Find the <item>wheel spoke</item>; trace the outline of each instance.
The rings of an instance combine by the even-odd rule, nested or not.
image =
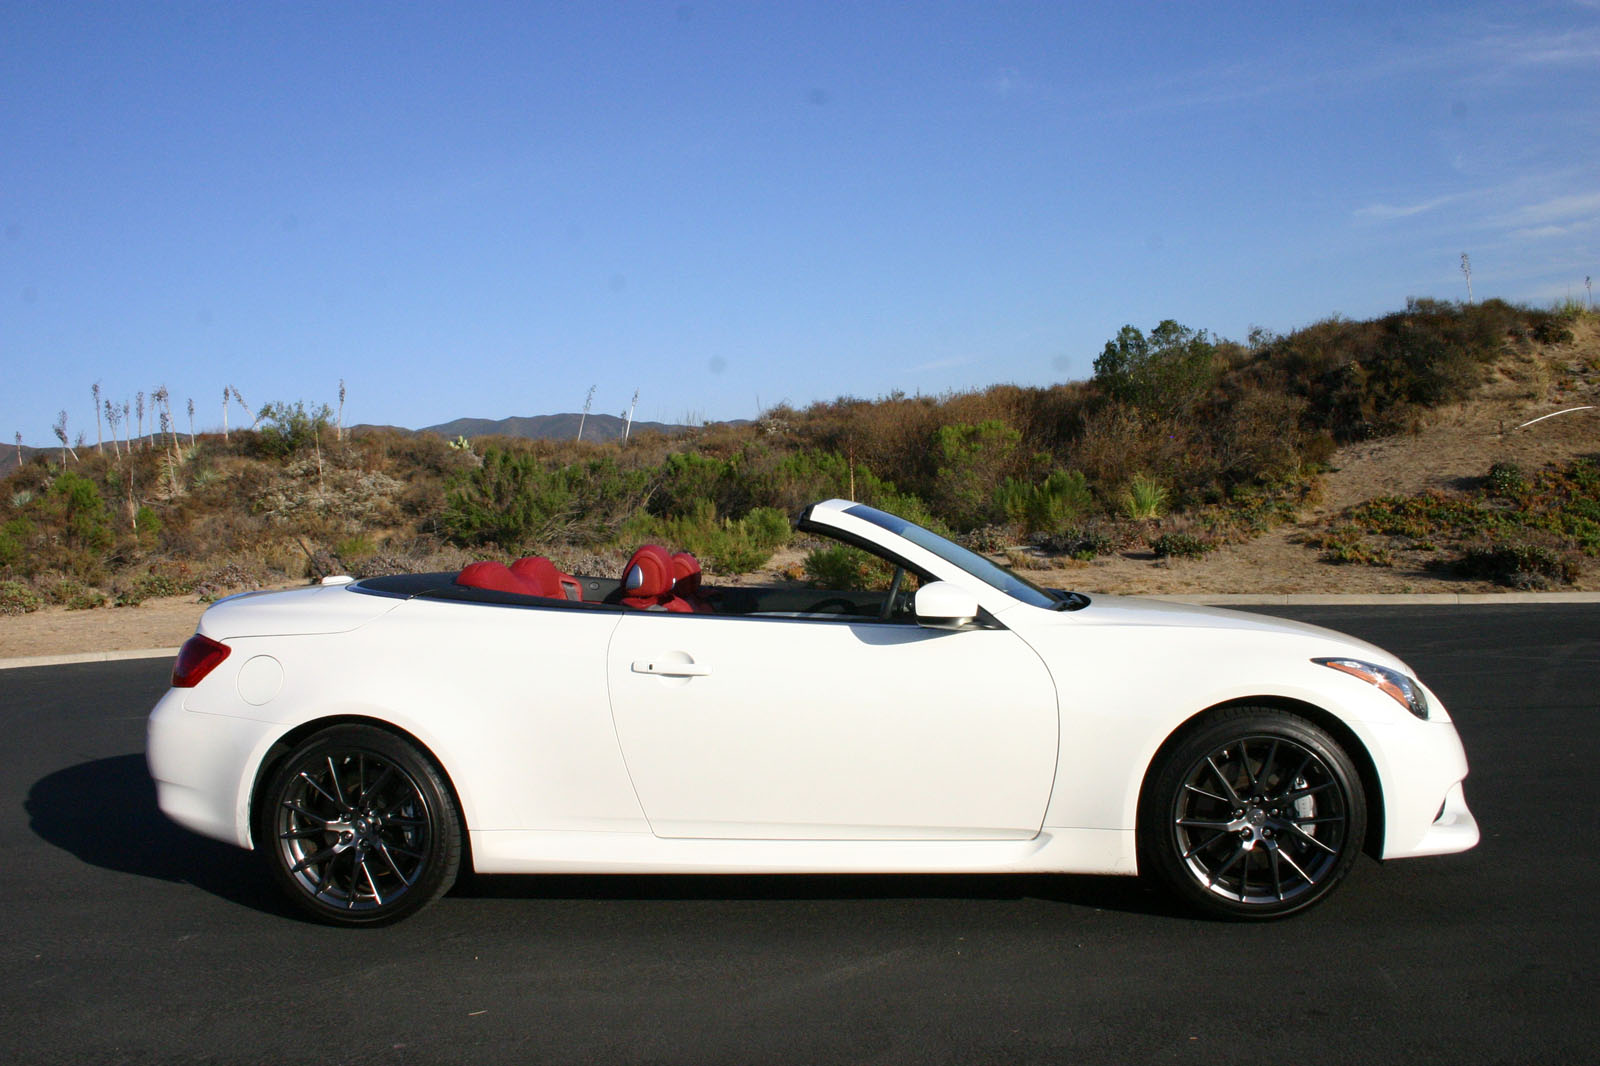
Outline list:
[[[325,818],[311,811],[295,801],[284,801],[283,807],[324,828],[334,823],[335,819]]]
[[[1266,758],[1263,762],[1259,775],[1259,781],[1270,784],[1271,778],[1271,769],[1277,755],[1281,742],[1279,738],[1274,737]]]
[[[1281,873],[1281,863],[1280,848],[1273,844],[1268,850],[1273,878],[1274,892],[1279,902],[1284,901]]]
[[[1290,828],[1296,833],[1299,838],[1312,844],[1321,849],[1329,855],[1337,855],[1338,851],[1317,838],[1307,833],[1296,824],[1290,823]]]
[[[289,868],[291,873],[300,873],[313,866],[317,866],[336,858],[339,853],[337,849],[329,847],[307,856]],[[328,879],[325,871],[324,880]]]
[[[1183,853],[1183,859],[1187,861],[1200,852],[1204,850],[1219,839],[1228,835],[1226,829],[1215,833],[1203,842],[1193,846]]]
[[[1176,823],[1179,827],[1197,829],[1212,829],[1227,831],[1233,827],[1234,823],[1230,821],[1223,821],[1180,818]]]
[[[1230,782],[1217,765],[1213,756],[1208,756],[1206,762],[1223,787],[1226,793],[1228,802],[1236,806],[1242,805],[1242,801]]]
[[[302,771],[299,776],[308,786],[332,803],[341,811],[349,811],[350,809],[339,796],[329,792],[306,771]],[[337,789],[337,781],[335,777],[334,784]]]
[[[394,767],[385,764],[377,779],[369,785],[364,785],[356,805],[358,807],[366,807],[370,800],[394,774]]]
[[[341,809],[348,811],[355,809],[344,798],[345,789],[340,779],[339,772],[331,755],[326,758],[327,766],[330,774],[329,781],[334,790]]]
[[[1188,791],[1195,793],[1220,803],[1229,803],[1230,801],[1225,797],[1207,791],[1191,783],[1185,783],[1183,787]]]
[[[1319,784],[1295,790],[1284,795],[1280,801],[1287,804],[1292,803],[1320,792],[1334,786],[1335,782],[1330,779]]]
[[[1247,850],[1242,843],[1238,843],[1230,857],[1209,876],[1209,885],[1214,886],[1241,856],[1245,855]]]
[[[1259,780],[1256,774],[1251,769],[1246,740],[1241,739],[1238,743],[1239,759],[1248,780],[1250,792],[1254,795],[1259,793]]]
[[[358,867],[371,891],[374,900],[379,907],[385,902],[379,890],[365,857],[361,857],[358,861]]]
[[[1280,848],[1277,850],[1283,861],[1288,863],[1307,884],[1307,886],[1316,884],[1316,879],[1299,866],[1287,852]]]
[[[400,869],[391,853],[391,847],[381,841],[376,848],[382,856],[392,872],[408,888],[414,883],[414,877],[409,877]],[[402,851],[401,854],[409,854]]]

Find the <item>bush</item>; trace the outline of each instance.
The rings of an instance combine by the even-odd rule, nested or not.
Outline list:
[[[1151,541],[1150,546],[1158,558],[1199,558],[1213,550],[1214,546],[1196,536],[1186,533],[1164,533]]]
[[[1467,547],[1455,568],[1465,576],[1490,580],[1497,584],[1518,589],[1542,589],[1575,583],[1580,573],[1577,561],[1568,554],[1548,545],[1521,541],[1499,543],[1482,543]]]
[[[308,410],[303,401],[297,401],[292,405],[280,402],[269,403],[263,407],[256,439],[256,447],[263,456],[281,458],[312,448],[321,440],[328,436],[334,416],[326,403]]]
[[[1012,468],[1021,435],[1017,430],[997,420],[988,420],[975,425],[958,424],[939,427],[934,440],[936,479],[932,488],[932,503],[943,518],[958,530],[968,530],[1000,516],[995,504],[995,488]]]
[[[1063,554],[1079,561],[1089,561],[1098,556],[1111,554],[1117,550],[1117,540],[1108,533],[1098,528],[1070,528],[1059,533],[1033,537],[1033,543],[1042,550],[1052,554]]]
[[[1094,383],[1113,400],[1160,417],[1180,416],[1190,411],[1207,395],[1216,375],[1215,361],[1216,349],[1205,331],[1196,331],[1169,319],[1157,325],[1148,338],[1136,327],[1126,324],[1113,341],[1108,341],[1094,365]]]
[[[1492,495],[1515,501],[1528,491],[1529,485],[1527,477],[1517,464],[1507,461],[1492,463],[1487,479],[1487,489]]]
[[[1131,520],[1159,519],[1165,512],[1168,495],[1167,489],[1160,481],[1144,474],[1135,474],[1123,496],[1124,512]]]
[[[807,555],[804,566],[807,579],[819,588],[846,590],[876,588],[887,589],[892,581],[893,570],[886,561],[861,549],[842,544],[814,550]]]
[[[1008,520],[1017,525],[1027,534],[1053,531],[1080,517],[1093,507],[1093,498],[1084,475],[1077,471],[1056,470],[1042,482],[1033,484],[1014,478],[1007,478],[995,492],[995,504]]]
[[[44,599],[26,584],[18,581],[6,580],[0,582],[0,615],[17,615],[33,612],[44,606]]]

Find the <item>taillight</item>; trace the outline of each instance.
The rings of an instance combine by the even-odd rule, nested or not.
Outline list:
[[[232,650],[227,646],[197,633],[188,639],[182,647],[174,664],[171,683],[173,687],[194,687],[227,658]]]

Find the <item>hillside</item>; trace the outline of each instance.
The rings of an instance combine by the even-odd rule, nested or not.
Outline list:
[[[286,406],[254,432],[152,441],[131,453],[81,454],[77,464],[41,450],[0,484],[0,611],[138,604],[176,594],[192,605],[235,589],[293,584],[324,573],[452,569],[471,559],[543,552],[575,572],[610,572],[643,539],[697,551],[716,580],[871,580],[861,561],[791,537],[782,515],[819,496],[850,495],[916,517],[1020,568],[1042,584],[1109,592],[1467,591],[1500,588],[1596,588],[1600,525],[1600,415],[1571,408],[1600,403],[1600,333],[1595,315],[1490,305],[1419,304],[1370,322],[1327,321],[1287,336],[1237,344],[1166,322],[1148,335],[1130,327],[1105,347],[1093,380],[1037,390],[1005,386],[940,398],[894,396],[771,410],[756,425],[695,427],[670,435],[637,425],[630,442],[491,437],[457,447],[434,435],[365,428],[342,439],[301,405]],[[4,619],[0,633],[11,644],[19,622]]]

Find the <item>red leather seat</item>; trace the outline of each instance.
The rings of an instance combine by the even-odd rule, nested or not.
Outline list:
[[[705,613],[710,611],[711,607],[701,592],[702,568],[696,557],[691,552],[683,551],[672,555],[673,572],[675,581],[673,590],[675,595],[689,604],[692,610],[697,613]]]
[[[672,558],[664,547],[654,544],[641,546],[630,558],[623,571],[621,604],[629,607],[687,613],[694,611],[689,604],[675,595]]]
[[[480,561],[469,564],[456,576],[455,583],[462,586],[482,588],[525,595],[541,595],[537,588],[511,571],[506,565],[497,561]]]
[[[516,576],[539,590],[536,595],[577,601],[582,599],[581,583],[577,579],[558,570],[547,557],[523,557],[511,564],[510,570]]]

